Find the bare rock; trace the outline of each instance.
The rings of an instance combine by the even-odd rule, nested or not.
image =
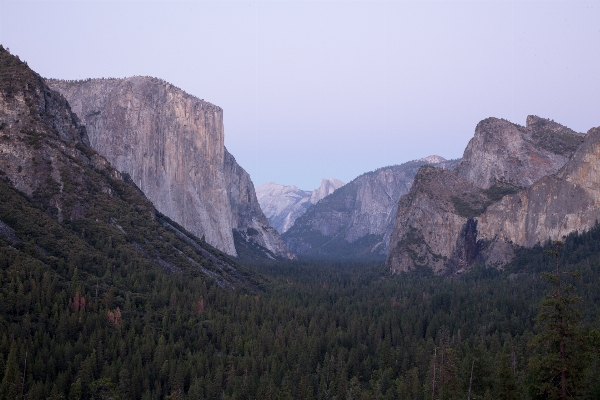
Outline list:
[[[306,212],[306,210],[319,201],[344,185],[339,179],[323,178],[320,187],[312,191],[308,191],[302,190],[293,185],[287,186],[274,183],[267,183],[257,188],[256,192],[258,200],[262,209],[272,226],[280,233],[284,233],[292,226],[296,219]]]
[[[226,181],[232,177],[226,177],[223,117],[222,109],[212,104],[199,99],[159,79],[147,77],[133,77],[124,79],[91,79],[76,82],[68,81],[48,80],[48,84],[66,97],[72,108],[86,126],[91,146],[104,156],[120,171],[129,175],[133,181],[153,203],[159,211],[178,223],[198,237],[204,237],[208,243],[230,255],[237,255],[233,232],[240,217],[232,215],[232,207]],[[246,185],[249,180],[237,180]],[[242,192],[250,188],[237,188]],[[278,239],[265,238],[266,242]]]
[[[419,169],[410,192],[401,197],[398,206],[398,212],[390,242],[390,247],[387,263],[393,273],[413,270],[418,267],[429,267],[437,274],[454,273],[465,269],[476,255],[476,250],[457,252],[457,241],[464,237],[472,234],[472,228],[465,226],[474,213],[489,202],[489,198],[485,195],[484,191],[465,179],[457,176],[450,171],[430,166],[424,166]],[[455,261],[453,265],[449,262],[453,257]]]
[[[260,246],[268,251],[268,256],[281,258],[294,259],[295,256],[270,224],[260,207],[252,182],[248,173],[240,166],[229,152],[225,149],[225,178],[233,222],[234,238]],[[245,245],[236,241],[236,248]]]
[[[571,232],[588,230],[594,226],[600,216],[600,127],[589,130],[583,143],[572,158],[557,174],[545,177],[540,180],[527,189],[503,199],[490,207],[479,217],[478,240],[508,243],[520,246],[530,247],[548,240],[560,240]],[[506,257],[498,262],[505,263],[511,259]]]
[[[516,187],[528,187],[541,178],[556,172],[568,161],[583,140],[583,136],[555,122],[530,115],[527,119],[527,126],[523,127],[502,119],[492,118],[485,119],[477,125],[473,139],[467,145],[462,160],[456,168],[457,175],[472,182],[477,186],[487,190],[499,182],[512,185]]]
[[[298,219],[282,237],[294,252],[308,256],[324,258],[385,258],[388,251],[389,238],[393,230],[399,198],[408,192],[413,184],[413,180],[419,168],[431,162],[421,159],[394,166],[385,167],[371,172],[365,173],[321,200]],[[434,156],[431,161],[435,161],[438,166],[444,168],[453,168],[457,161],[445,161],[442,157]]]

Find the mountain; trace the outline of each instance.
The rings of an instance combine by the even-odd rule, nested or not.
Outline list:
[[[231,288],[256,288],[257,282],[250,274],[222,253],[194,236],[159,212],[128,177],[111,166],[109,162],[90,147],[87,132],[62,95],[48,87],[42,78],[0,45],[0,238],[3,242],[2,257],[6,260],[20,260],[57,280],[77,273],[96,280],[96,294],[110,290],[110,274],[121,274],[121,268],[132,268],[131,286],[140,274],[181,274],[204,275],[216,281],[219,286]]]
[[[384,259],[387,253],[389,240],[396,216],[397,203],[400,197],[409,191],[419,167],[429,164],[437,165],[442,168],[453,168],[457,161],[448,161],[438,156],[431,156],[426,159],[411,161],[401,165],[385,167],[362,175],[324,198],[298,218],[290,229],[282,235],[291,250],[306,257],[333,259],[356,258],[365,258]]]
[[[477,234],[473,239],[483,247],[483,257],[489,257],[486,252],[511,245],[530,247],[548,240],[561,240],[570,233],[588,231],[597,224],[600,217],[600,128],[592,128],[587,134],[583,143],[569,161],[555,174],[544,177],[526,189],[506,197],[489,207],[486,212],[474,219]],[[511,260],[512,253],[504,254],[496,250],[494,261],[503,264]]]
[[[253,247],[271,257],[294,257],[276,231],[271,228],[257,204],[252,183],[248,175],[228,153],[224,145],[223,112],[221,108],[190,95],[163,80],[147,77],[133,77],[122,79],[91,79],[76,81],[46,80],[49,86],[63,95],[86,127],[91,147],[108,159],[120,172],[126,173],[153,203],[158,210],[213,246],[232,256],[238,256],[236,247]]]
[[[278,232],[283,233],[287,231],[298,217],[306,212],[306,210],[328,195],[345,184],[337,179],[331,179],[323,178],[320,187],[312,191],[306,191],[299,189],[295,186],[287,186],[274,183],[269,183],[262,185],[257,188],[256,193],[258,200],[263,211],[271,224]]]
[[[516,228],[518,224],[530,224],[532,209],[547,209],[547,203],[554,201],[547,197],[527,198],[536,205],[527,212],[517,213],[515,204],[523,200],[528,193],[537,192],[538,188],[548,188],[548,183],[559,170],[575,162],[574,154],[581,148],[584,136],[553,121],[535,116],[528,116],[525,127],[501,119],[489,118],[477,124],[474,137],[469,143],[460,162],[453,171],[443,171],[426,168],[420,170],[409,193],[401,199],[398,205],[397,218],[390,240],[390,251],[386,262],[393,272],[412,270],[420,266],[428,266],[438,274],[453,274],[462,272],[478,261],[501,265],[512,258],[515,246],[531,246],[538,242],[542,242],[554,235],[544,236],[539,235],[529,240],[520,240],[519,235],[526,235],[526,229]],[[576,223],[572,223],[560,233],[565,234],[577,229],[587,229],[590,225],[580,220]],[[511,235],[500,237],[492,232],[503,231],[506,221],[515,221]],[[569,207],[561,208],[557,206],[553,210],[563,223]],[[538,211],[539,218],[543,218],[544,212]],[[551,232],[547,229],[541,229],[546,234]],[[582,199],[581,207],[587,208]]]

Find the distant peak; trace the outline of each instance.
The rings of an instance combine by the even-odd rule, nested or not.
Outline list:
[[[334,178],[323,178],[321,184],[319,188],[313,191],[310,200],[311,204],[316,204],[318,201],[332,193],[337,189],[344,186],[344,182],[338,179]]]
[[[420,159],[417,161],[422,161],[434,164],[439,163],[446,161],[448,161],[446,159],[440,156],[436,155],[430,155],[428,156]]]
[[[343,186],[345,183],[338,179],[334,178],[323,178],[321,183],[321,187],[325,186],[326,185],[333,185],[337,187],[335,188]]]

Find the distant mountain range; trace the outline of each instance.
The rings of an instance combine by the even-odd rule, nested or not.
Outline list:
[[[280,233],[286,232],[293,224],[297,218],[306,212],[306,210],[323,198],[344,185],[343,182],[337,179],[333,179],[324,178],[317,189],[310,191],[301,190],[295,186],[289,186],[277,184],[272,182],[259,186],[256,190],[258,201],[264,213],[273,227]]]
[[[324,198],[295,220],[293,225],[282,236],[292,251],[304,257],[334,259],[368,258],[377,259],[385,259],[389,241],[396,215],[397,204],[400,197],[408,192],[419,168],[424,165],[434,165],[440,168],[453,168],[458,161],[448,161],[438,156],[431,156],[395,166],[386,167],[361,175]]]
[[[156,78],[92,79],[81,81],[45,80],[2,48],[0,52],[3,64],[0,77],[0,172],[6,192],[21,196],[0,221],[0,235],[23,243],[26,236],[9,216],[27,200],[43,211],[55,223],[68,225],[66,236],[75,234],[85,238],[100,229],[103,237],[121,238],[130,253],[170,271],[181,265],[197,268],[227,284],[249,282],[232,260],[218,251],[243,259],[293,259],[297,257],[332,260],[383,259],[393,273],[426,267],[438,274],[460,274],[478,263],[502,268],[520,247],[530,247],[593,227],[600,216],[600,128],[593,128],[584,135],[551,120],[531,115],[523,126],[493,117],[480,121],[460,160],[446,160],[436,155],[365,173],[345,185],[337,179],[324,179],[318,189],[311,191],[270,183],[255,190],[249,175],[225,148],[221,109]],[[159,253],[144,244],[162,242]],[[184,242],[196,252],[181,250]]]

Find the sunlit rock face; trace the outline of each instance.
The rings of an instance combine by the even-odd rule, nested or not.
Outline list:
[[[154,204],[158,210],[199,237],[204,237],[207,242],[230,255],[237,255],[233,233],[234,229],[246,229],[238,223],[248,219],[232,214],[232,209],[241,209],[232,203],[237,197],[228,192],[233,181],[246,185],[252,182],[248,179],[236,179],[225,175],[236,169],[225,166],[226,151],[224,143],[223,113],[221,108],[192,96],[162,80],[146,77],[133,77],[124,79],[91,79],[77,82],[48,80],[49,86],[63,94],[87,128],[91,146],[104,156],[120,171],[128,174],[135,183]],[[239,192],[253,191],[253,187],[237,188]],[[260,235],[273,235],[272,231],[261,231]],[[282,254],[290,253],[284,245],[281,249]],[[277,241],[277,238],[263,238],[267,242]]]
[[[293,224],[298,217],[305,213],[307,209],[345,184],[337,179],[323,178],[319,188],[312,191],[308,191],[302,190],[292,185],[289,186],[277,184],[272,182],[259,186],[256,191],[257,197],[263,211],[269,220],[271,224],[278,232],[283,233],[287,231]]]
[[[392,272],[412,270],[419,266],[430,266],[437,274],[454,274],[463,272],[477,261],[500,267],[508,262],[514,255],[514,246],[528,246],[578,230],[587,229],[595,220],[588,195],[584,196],[573,184],[567,188],[563,182],[560,189],[557,185],[567,166],[577,162],[578,154],[584,147],[584,135],[575,132],[553,121],[529,115],[525,127],[495,118],[488,118],[477,125],[474,136],[465,150],[462,160],[452,172],[420,171],[410,193],[399,201],[397,218],[391,238],[387,262]],[[574,204],[559,204],[551,191],[564,189],[578,199]]]

